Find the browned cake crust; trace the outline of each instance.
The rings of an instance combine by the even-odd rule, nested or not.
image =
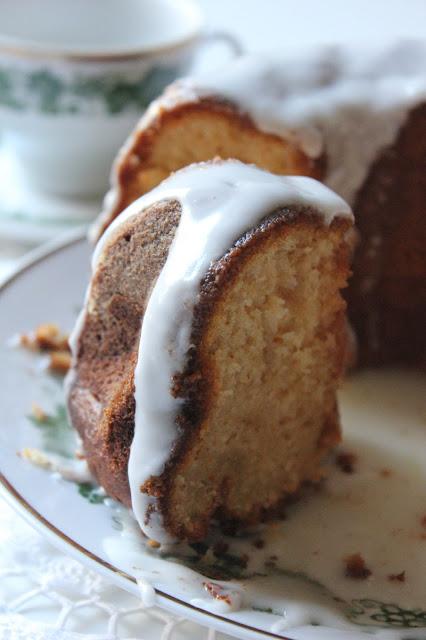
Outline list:
[[[216,158],[235,159],[254,164],[273,173],[284,175],[302,175],[320,179],[323,175],[324,165],[323,159],[314,160],[308,156],[292,141],[283,139],[277,135],[260,131],[249,116],[240,112],[236,107],[222,99],[204,98],[195,102],[178,104],[172,109],[161,109],[156,116],[146,123],[142,120],[120,152],[116,160],[112,175],[114,198],[113,204],[108,204],[93,229],[93,239],[97,240],[114,218],[136,199],[156,186],[173,172],[190,164]]]
[[[350,248],[345,239],[351,223],[338,217],[329,228],[323,225],[322,217],[308,209],[293,208],[275,211],[237,241],[222,258],[213,264],[204,277],[195,307],[190,352],[185,370],[174,378],[172,388],[174,396],[184,399],[183,409],[177,417],[179,435],[163,473],[147,482],[142,489],[156,496],[166,529],[176,537],[194,540],[204,537],[213,516],[222,522],[257,522],[274,513],[288,496],[297,493],[303,481],[314,481],[320,479],[319,465],[325,453],[339,441],[340,431],[335,392],[346,358],[345,303],[337,291],[346,284]],[[299,475],[285,485],[274,486],[267,501],[255,502],[243,509],[238,509],[238,487],[222,480],[217,488],[214,465],[205,471],[208,488],[204,491],[205,504],[202,508],[196,494],[192,506],[190,490],[201,432],[207,437],[206,427],[214,412],[218,381],[215,376],[211,341],[217,341],[217,328],[230,306],[229,297],[242,272],[260,256],[264,255],[279,242],[297,235],[308,237],[307,242],[325,242],[332,251],[322,268],[336,289],[329,295],[326,326],[318,328],[317,340],[331,340],[326,359],[328,392],[324,404],[324,413],[317,431],[310,436],[313,449]],[[122,224],[109,241],[92,281],[89,309],[80,339],[73,379],[70,384],[69,409],[72,421],[81,434],[91,470],[110,495],[130,506],[127,468],[134,423],[133,375],[140,333],[141,320],[152,286],[164,263],[180,216],[180,205],[175,202],[166,202],[151,207]],[[253,460],[252,474],[259,474],[258,463]],[[283,340],[277,333],[277,349]],[[259,487],[266,478],[258,477]],[[215,493],[210,500],[209,489]]]
[[[361,239],[356,251],[353,267],[354,275],[350,282],[347,296],[350,320],[354,327],[358,338],[360,365],[378,365],[401,364],[416,366],[426,365],[426,104],[422,104],[411,111],[394,144],[381,153],[371,168],[368,177],[356,197],[354,212]]]
[[[111,496],[130,506],[130,499],[127,472],[129,452],[133,437],[135,408],[133,380],[142,318],[150,291],[163,266],[180,217],[180,205],[168,202],[167,206],[154,205],[122,226],[111,240],[116,261],[115,268],[99,267],[92,281],[90,298],[97,301],[95,309],[86,315],[76,358],[76,367],[70,381],[68,405],[71,422],[81,435],[90,468],[99,482]]]

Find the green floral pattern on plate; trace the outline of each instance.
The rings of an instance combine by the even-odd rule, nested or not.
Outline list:
[[[27,417],[41,432],[43,450],[49,453],[57,454],[67,458],[72,458],[76,447],[75,436],[73,431],[70,426],[67,417],[65,405],[57,405],[53,414],[44,414],[40,416],[30,415]]]
[[[243,559],[231,553],[225,553],[206,564],[203,560],[203,555],[208,551],[208,546],[201,543],[190,546],[197,552],[197,556],[175,556],[171,554],[160,554],[163,559],[169,559],[189,566],[209,578],[215,580],[228,581],[264,577],[268,575],[277,575],[302,580],[318,588],[323,594],[327,595],[342,607],[342,612],[353,623],[358,625],[404,629],[417,628],[426,628],[426,610],[420,609],[405,609],[393,603],[388,603],[366,598],[353,600],[349,603],[335,596],[322,584],[303,573],[284,570],[273,565],[267,566],[258,573],[250,573],[246,571],[246,565]],[[252,610],[280,616],[280,612],[268,607],[260,607],[253,605]]]
[[[103,490],[97,485],[93,483],[87,482],[78,483],[79,494],[86,499],[92,504],[101,504],[106,500],[107,496]]]
[[[400,628],[417,628],[426,627],[426,610],[418,609],[413,610],[404,608],[392,603],[386,603],[371,599],[359,599],[351,601],[351,607],[348,613],[348,618],[353,622],[360,624],[373,623],[377,625]]]
[[[22,70],[0,66],[0,105],[14,111],[30,111],[46,114],[64,115],[83,114],[101,110],[108,115],[114,115],[129,111],[141,112],[179,73],[179,65],[170,66],[160,65],[151,68],[137,79],[131,80],[118,73],[108,73],[93,75],[76,75],[65,81],[62,76],[48,69]]]

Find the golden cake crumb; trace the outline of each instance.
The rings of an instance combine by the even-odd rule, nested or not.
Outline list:
[[[45,323],[36,327],[35,331],[27,334],[21,334],[19,337],[19,343],[21,347],[31,350],[49,354],[49,360],[48,367],[50,371],[64,376],[68,371],[71,365],[71,357],[68,339],[68,334],[62,334],[57,324],[51,323]]]
[[[161,544],[157,541],[152,539],[148,539],[147,544],[149,547],[157,549],[158,548],[160,548]]]
[[[336,459],[336,463],[339,468],[345,473],[350,474],[354,473],[355,469],[355,464],[357,460],[357,456],[353,453],[349,452],[343,452],[338,454]]]
[[[344,559],[345,563],[345,575],[350,578],[357,579],[366,579],[372,574],[371,570],[367,567],[364,559],[360,553],[354,553]]]
[[[51,323],[44,323],[37,326],[34,332],[27,334],[21,334],[19,339],[20,345],[26,348],[41,351],[53,351],[51,350],[69,351],[68,335],[61,333],[58,325]]]
[[[401,583],[405,582],[405,571],[403,571],[397,574],[389,574],[388,576],[388,580],[390,581],[397,582],[401,582]]]
[[[38,449],[26,447],[16,454],[22,458],[30,462],[34,465],[41,468],[48,470],[51,468],[51,462],[46,454]]]
[[[32,403],[31,410],[32,416],[39,422],[45,422],[48,417],[47,413],[36,403]]]
[[[49,370],[53,372],[58,374],[65,375],[68,371],[71,365],[71,355],[69,351],[58,350],[50,352],[49,363]]]
[[[204,582],[203,585],[205,590],[214,598],[218,600],[226,602],[230,606],[231,604],[231,599],[229,595],[223,592],[223,588],[219,585],[214,583],[208,582]]]

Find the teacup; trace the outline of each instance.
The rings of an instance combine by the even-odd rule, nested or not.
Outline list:
[[[86,198],[100,194],[106,189],[110,167],[115,154],[149,102],[172,80],[187,72],[201,43],[222,37],[230,46],[233,52],[238,53],[238,44],[227,34],[205,34],[201,14],[195,0],[19,0],[3,0],[0,4],[0,121],[3,148],[12,155],[21,174],[32,188],[48,193]]]

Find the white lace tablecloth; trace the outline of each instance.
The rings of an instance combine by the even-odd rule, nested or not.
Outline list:
[[[58,551],[18,516],[0,497],[0,640],[196,640],[224,640],[228,637],[174,616],[155,607],[146,608],[139,599],[116,587],[75,560]]]

